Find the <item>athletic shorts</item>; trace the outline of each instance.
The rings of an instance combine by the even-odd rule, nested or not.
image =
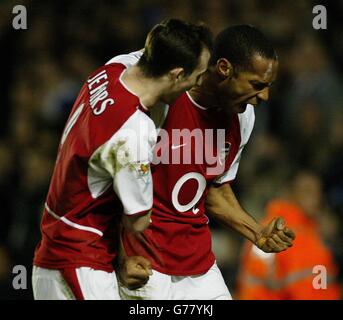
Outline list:
[[[104,271],[92,269],[88,267],[72,268],[68,268],[60,270],[41,268],[33,265],[32,283],[34,298],[36,300],[120,300],[116,275],[114,271],[110,273]]]
[[[136,290],[130,290],[123,286],[119,285],[119,289],[120,295],[123,300],[134,300],[138,299],[153,300],[233,300],[220,271],[216,263],[215,263],[205,274],[190,276],[173,276],[164,274],[154,270],[147,283],[144,287]]]

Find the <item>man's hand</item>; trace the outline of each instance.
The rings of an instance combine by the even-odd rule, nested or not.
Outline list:
[[[131,290],[135,290],[140,288],[148,282],[150,275],[152,275],[151,265],[150,261],[145,258],[141,256],[135,256],[131,257],[127,257],[123,259],[116,271],[118,277],[121,284]]]
[[[266,252],[280,252],[285,250],[291,246],[295,237],[294,231],[285,226],[284,218],[275,218],[265,227],[261,226],[252,216],[241,207],[230,185],[229,184],[225,184],[218,187],[213,185],[208,192],[206,205],[208,213],[214,218],[228,228],[232,228]]]
[[[261,234],[256,243],[257,247],[265,252],[270,253],[277,253],[285,250],[292,246],[295,238],[295,233],[289,228],[285,226],[285,222],[283,218],[279,217],[273,219],[268,225],[261,230]]]

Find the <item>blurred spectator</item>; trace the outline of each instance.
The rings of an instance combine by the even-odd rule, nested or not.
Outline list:
[[[325,180],[325,189],[327,194],[328,202],[337,215],[337,220],[338,228],[341,230],[334,239],[334,253],[340,265],[342,266],[340,271],[340,281],[343,282],[343,229],[343,125],[342,127],[343,119],[343,106],[342,108],[342,112],[333,119],[329,138],[328,149],[326,153],[326,159],[325,166],[323,170]]]
[[[266,203],[277,196],[283,191],[285,181],[296,165],[292,163],[291,154],[282,141],[275,136],[268,133],[256,134],[253,131],[252,143],[247,145],[246,154],[241,161],[242,166],[239,173],[240,182],[235,188],[239,191],[243,206],[250,212],[252,212],[258,219],[262,218]]]
[[[312,36],[305,35],[296,42],[291,52],[287,64],[292,78],[282,110],[282,126],[284,135],[290,138],[295,149],[296,155],[301,159],[304,155],[304,150],[307,154],[304,164],[311,163],[309,157],[318,155],[318,143],[323,145],[328,138],[332,120],[341,112],[341,108],[343,104],[343,88],[336,71],[326,51],[318,40]],[[317,151],[311,149],[315,147]]]
[[[262,252],[254,246],[247,244],[244,249],[238,281],[238,299],[247,299],[260,300],[267,299],[292,300],[307,299],[311,300],[340,299],[341,293],[336,277],[338,273],[338,268],[333,259],[332,251],[325,243],[324,235],[334,236],[337,232],[335,221],[325,208],[320,179],[316,175],[302,170],[296,175],[292,181],[288,197],[284,200],[274,200],[269,203],[266,210],[267,214],[266,221],[280,215],[286,218],[287,223],[296,233],[297,237],[293,247],[286,251],[278,254],[269,254]],[[313,282],[315,275],[315,266],[324,266],[327,272],[325,280],[327,280],[327,288],[315,289]]]

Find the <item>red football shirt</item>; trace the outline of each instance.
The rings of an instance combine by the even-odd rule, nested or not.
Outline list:
[[[184,276],[205,273],[213,264],[215,258],[211,249],[211,237],[205,210],[205,200],[209,187],[214,183],[220,184],[229,182],[235,179],[238,169],[240,158],[244,147],[248,141],[254,125],[254,109],[252,105],[247,105],[245,112],[229,118],[225,113],[214,109],[207,109],[193,101],[189,94],[185,93],[170,107],[151,109],[151,116],[158,128],[162,128],[159,132],[159,141],[156,146],[154,164],[152,168],[154,195],[152,221],[148,229],[138,238],[127,232],[123,233],[123,242],[128,256],[139,255],[144,256],[150,260],[154,269],[166,274]],[[136,63],[141,55],[141,50],[125,55],[121,55],[111,59],[109,63],[118,61],[128,67]]]
[[[92,74],[82,88],[72,110],[61,139],[59,150],[45,205],[41,225],[42,238],[35,251],[34,265],[54,269],[85,266],[110,272],[113,268],[112,263],[116,255],[116,228],[122,212],[129,215],[146,213],[152,206],[152,182],[149,164],[152,159],[152,150],[156,142],[156,127],[147,115],[137,96],[130,92],[121,80],[121,76],[125,70],[125,65],[112,63],[100,68]]]
[[[159,140],[155,149],[155,160],[157,164],[152,166],[154,197],[152,223],[139,239],[125,231],[123,238],[126,251],[128,255],[141,255],[147,257],[152,263],[153,268],[162,273],[173,275],[193,275],[205,273],[213,264],[215,259],[211,249],[211,237],[205,207],[205,201],[209,187],[214,183],[222,184],[232,181],[236,175],[242,150],[249,138],[254,124],[254,111],[253,106],[249,105],[244,113],[230,117],[223,112],[213,109],[206,109],[194,102],[188,93],[185,93],[170,107],[164,124],[159,134]],[[222,144],[216,142],[221,134]]]

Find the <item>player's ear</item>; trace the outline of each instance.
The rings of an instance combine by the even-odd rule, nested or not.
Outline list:
[[[233,75],[233,67],[231,63],[226,59],[224,58],[219,58],[216,64],[216,70],[219,76],[224,79],[229,78],[231,78]]]
[[[181,80],[184,76],[184,69],[182,67],[178,67],[173,69],[172,68],[169,73],[171,77],[175,82]]]

